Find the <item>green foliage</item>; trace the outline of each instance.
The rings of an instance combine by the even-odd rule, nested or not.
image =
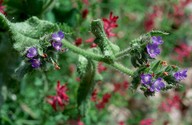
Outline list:
[[[79,71],[81,81],[78,89],[77,102],[80,113],[80,115],[85,116],[86,111],[88,104],[87,105],[88,101],[89,100],[87,100],[90,96],[93,90],[95,83],[94,79],[95,75],[95,65],[93,61],[82,56],[80,56],[79,59],[78,71]]]
[[[7,20],[1,13],[0,15],[1,17],[5,23],[0,25],[2,25],[7,26],[6,30],[10,32],[13,42],[14,40],[13,44],[14,48],[22,55],[24,55],[26,49],[32,46],[39,48],[41,48],[40,43],[40,39],[45,35],[49,33],[51,33],[58,30],[59,29],[58,26],[47,21],[43,21],[38,19],[39,18],[33,17],[32,17],[24,22],[18,23],[12,23]]]
[[[94,20],[96,21],[92,21],[91,28],[92,33],[95,35],[96,39],[94,41],[99,47],[104,56],[111,62],[112,61],[115,59],[114,55],[120,50],[118,46],[112,43],[110,42],[112,41],[109,41],[105,34],[103,26],[101,21],[99,20]]]

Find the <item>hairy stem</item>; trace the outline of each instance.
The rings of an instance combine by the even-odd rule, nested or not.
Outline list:
[[[69,49],[74,52],[82,55],[88,58],[89,58],[99,61],[105,62],[106,60],[104,57],[104,56],[96,54],[86,50],[80,48],[75,46],[67,41],[68,40],[63,39],[65,40],[62,40],[63,44]]]
[[[68,40],[63,39],[65,40],[62,40],[63,43],[67,48],[76,53],[82,55],[86,57],[94,60],[103,62],[122,72],[128,75],[133,76],[133,71],[116,62],[112,63],[109,63],[107,59],[105,59],[105,57],[101,55],[96,54],[87,50],[85,50],[75,46],[67,41]]]
[[[133,76],[134,72],[126,67],[119,63],[115,62],[116,63],[111,64],[112,67],[128,75]]]
[[[129,54],[131,50],[132,49],[128,48],[120,52],[115,55],[116,58],[119,58],[129,55]]]

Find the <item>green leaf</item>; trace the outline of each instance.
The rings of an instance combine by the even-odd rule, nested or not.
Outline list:
[[[112,43],[106,36],[101,20],[94,20],[93,22],[92,20],[91,26],[91,30],[94,35],[95,35],[96,39],[94,41],[99,47],[101,51],[106,58],[107,59],[111,62],[114,60],[115,56],[115,54],[119,52],[119,50],[120,50],[118,46]]]
[[[151,70],[150,68],[150,70],[154,72],[158,71],[156,70],[160,68],[161,68],[161,61],[160,60],[157,60],[153,61],[150,65]]]
[[[57,25],[54,24],[47,21],[41,20],[40,20],[36,17],[32,17],[24,22],[18,23],[12,23],[6,19],[6,17],[1,14],[0,15],[0,21],[1,19],[0,25],[2,25],[10,32],[12,40],[14,41],[13,45],[16,50],[19,51],[21,55],[24,55],[25,53],[26,48],[33,46],[40,48],[41,48],[40,42],[40,38],[44,36],[45,35],[58,30],[59,29]]]
[[[26,73],[27,72],[31,71],[31,65],[30,67],[29,63],[22,62],[18,68],[16,69],[13,77],[17,79],[17,80],[21,80],[24,76]]]
[[[93,61],[81,56],[79,60],[80,62],[80,64],[78,66],[78,72],[79,70],[81,80],[80,85],[78,89],[77,101],[78,105],[78,110],[79,108],[80,115],[84,116],[86,112],[87,106],[88,97],[90,96],[95,84],[94,80],[95,74],[95,65]]]
[[[148,34],[151,34],[151,36],[160,35],[164,36],[169,35],[169,33],[162,31],[157,30],[153,30]]]

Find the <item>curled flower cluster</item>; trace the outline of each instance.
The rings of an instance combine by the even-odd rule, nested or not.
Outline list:
[[[35,68],[39,68],[41,65],[42,64],[40,59],[38,55],[38,52],[36,47],[30,47],[27,51],[26,56],[29,60],[29,63],[30,61],[32,67]],[[62,43],[61,41],[64,37],[64,33],[62,31],[58,31],[60,32],[54,33],[52,34],[51,39],[51,44],[54,49],[58,51],[60,51],[62,47]],[[60,69],[56,63],[54,62],[52,62],[56,69]],[[48,57],[47,56],[47,54],[40,55],[44,58]]]
[[[47,101],[52,107],[56,112],[57,110],[57,105],[61,108],[59,109],[64,109],[64,108],[69,101],[69,98],[67,94],[66,95],[67,87],[66,85],[60,85],[60,81],[57,82],[56,95],[52,96],[48,96],[47,99],[48,97]]]
[[[163,82],[163,78],[160,78],[160,77],[155,80],[154,80],[152,75],[150,74],[143,74],[139,77],[141,78],[141,83],[148,88],[151,92],[156,92],[154,91],[158,92],[162,89],[165,88],[165,83]],[[173,74],[173,76],[177,82],[178,81],[185,79],[187,76],[187,69],[186,69],[179,71]]]
[[[26,55],[29,60],[29,62],[30,62],[32,67],[35,68],[39,68],[41,64],[40,59],[38,57],[38,52],[36,47],[31,47],[27,50],[27,54]]]
[[[56,33],[53,33],[51,39],[52,37],[51,42],[52,46],[55,50],[60,51],[62,48],[62,42],[61,42],[64,37],[64,33],[61,31],[60,31]]]
[[[146,49],[147,47],[147,52],[151,58],[155,58],[159,55],[161,51],[159,47],[159,44],[160,46],[163,42],[162,37],[158,36],[154,36],[151,38],[152,42],[153,43],[148,43]]]
[[[150,74],[142,74],[141,77],[141,83],[146,86],[150,88],[148,89],[152,92],[156,92],[154,91],[158,92],[163,88],[165,87],[165,84],[162,80],[162,78],[159,78],[154,81],[152,79],[152,75]]]

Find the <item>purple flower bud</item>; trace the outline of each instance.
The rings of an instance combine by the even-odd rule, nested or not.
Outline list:
[[[40,60],[38,59],[32,59],[28,62],[30,62],[32,67],[35,68],[39,68],[41,64]]]
[[[58,31],[60,32],[54,33],[52,35],[52,40],[57,42],[61,42],[61,41],[64,37],[64,33],[62,31]]]
[[[36,47],[32,47],[27,50],[27,55],[26,56],[31,59],[32,58],[38,55],[38,53]]]
[[[159,55],[161,50],[160,49],[157,44],[149,44],[151,43],[147,44],[147,51],[150,57],[153,58],[154,58],[158,55]]]
[[[52,45],[55,49],[56,50],[58,51],[61,50],[62,46],[62,43],[60,42],[54,42],[56,41],[52,42]]]
[[[175,79],[178,81],[185,79],[187,76],[187,69],[184,70],[180,71],[179,71],[174,74]]]
[[[152,84],[150,87],[150,91],[152,92],[156,91],[159,92],[163,87],[164,89],[165,85],[163,81],[162,82],[162,78],[159,78],[153,83]]]
[[[141,83],[147,85],[145,84],[150,84],[152,79],[152,75],[150,74],[142,74],[141,77]]]
[[[153,42],[153,44],[159,45],[164,43],[163,42],[162,37],[158,36],[154,36],[151,38]]]

